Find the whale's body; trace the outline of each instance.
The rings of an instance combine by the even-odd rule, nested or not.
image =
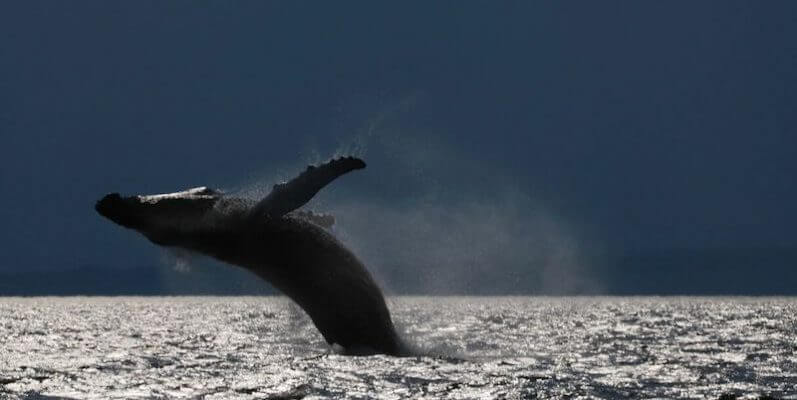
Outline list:
[[[137,230],[157,245],[188,249],[249,270],[266,280],[293,300],[306,312],[329,344],[338,344],[351,353],[373,353],[400,354],[401,346],[381,291],[363,264],[326,229],[332,222],[331,217],[295,210],[305,204],[324,186],[342,174],[365,167],[364,161],[353,158],[339,158],[317,167],[312,166],[299,176],[287,183],[275,185],[271,193],[259,202],[226,196],[220,192],[202,187],[163,195],[121,197],[117,194],[110,194],[97,202],[96,209],[100,214],[125,227]]]

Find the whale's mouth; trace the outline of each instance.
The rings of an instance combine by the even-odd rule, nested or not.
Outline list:
[[[151,195],[122,196],[118,193],[110,193],[96,202],[95,209],[99,214],[124,227],[148,231],[157,227],[175,226],[185,221],[195,220],[203,216],[216,202],[221,196],[220,192],[204,187],[198,187],[179,192]]]
[[[104,217],[109,219],[118,224],[127,227],[133,227],[136,221],[136,217],[132,213],[134,206],[130,204],[131,198],[124,198],[118,193],[111,193],[96,202],[95,209],[98,213]]]
[[[95,204],[95,210],[101,215],[108,218],[114,205],[121,197],[119,193],[111,193],[98,200]]]

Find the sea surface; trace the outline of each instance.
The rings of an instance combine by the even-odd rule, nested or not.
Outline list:
[[[797,399],[797,298],[448,297],[393,297],[388,300],[395,320],[406,338],[418,348],[416,356],[399,358],[384,356],[342,356],[326,345],[306,315],[283,297],[45,297],[39,298],[0,298],[0,399],[162,399],[441,398],[459,399],[492,398],[524,399],[529,398],[693,398],[698,399],[775,397]]]

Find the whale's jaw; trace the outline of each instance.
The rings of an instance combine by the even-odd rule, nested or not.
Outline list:
[[[128,218],[126,218],[121,206],[122,198],[119,193],[109,193],[95,203],[95,210],[102,216],[111,220],[120,225],[126,226],[130,223]]]
[[[173,193],[149,195],[122,196],[118,193],[110,193],[95,203],[95,209],[99,214],[121,226],[138,231],[157,244],[162,245],[175,245],[179,243],[171,243],[165,238],[172,237],[179,237],[178,233],[187,233],[208,224],[215,217],[214,207],[221,198],[221,193],[203,187]]]

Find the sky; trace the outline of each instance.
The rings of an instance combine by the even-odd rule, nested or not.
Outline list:
[[[797,156],[797,3],[789,1],[613,2],[370,2],[4,1],[0,6],[0,274],[90,267],[128,269],[167,263],[162,250],[96,216],[92,204],[105,193],[159,193],[206,185],[256,197],[309,164],[349,153],[365,158],[369,168],[344,177],[322,192],[311,206],[338,215],[335,234],[358,253],[386,288],[419,293],[795,293],[796,288]],[[715,279],[730,270],[726,283]]]

